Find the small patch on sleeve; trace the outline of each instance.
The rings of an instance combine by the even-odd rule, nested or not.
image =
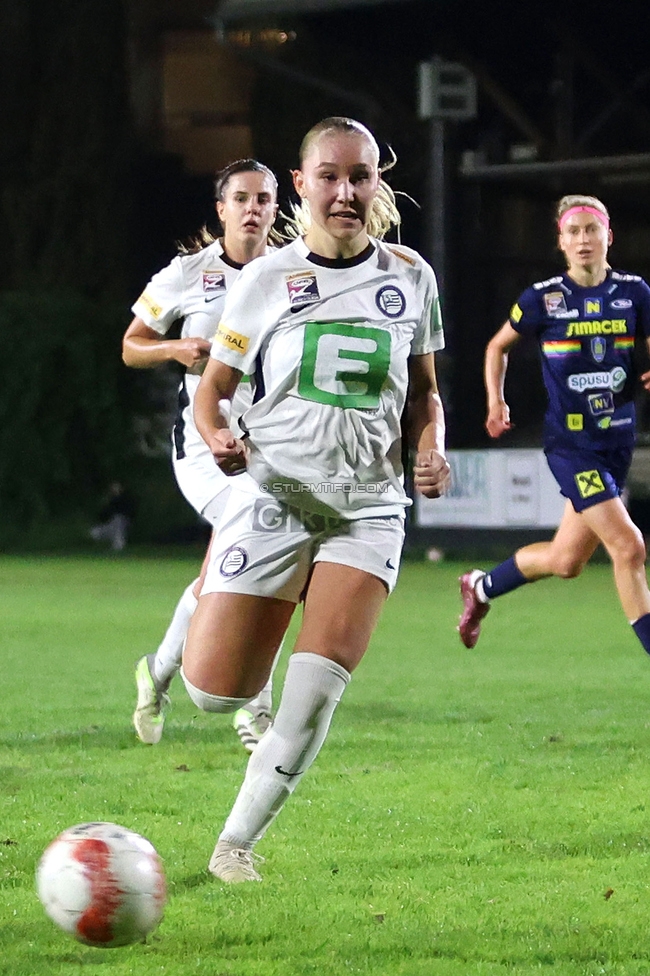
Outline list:
[[[223,322],[219,324],[215,337],[215,340],[230,349],[243,355],[246,353],[249,343],[249,338],[241,334],[230,329]]]
[[[156,321],[160,316],[162,312],[162,307],[153,301],[147,293],[143,292],[138,299],[138,302],[146,307],[153,317]]]

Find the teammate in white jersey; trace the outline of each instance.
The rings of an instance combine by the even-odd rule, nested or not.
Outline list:
[[[351,673],[363,656],[385,600],[396,581],[403,539],[404,508],[410,503],[402,484],[400,418],[407,399],[410,440],[416,450],[415,485],[428,497],[438,497],[446,487],[450,469],[444,454],[444,416],[435,378],[433,352],[444,346],[434,271],[414,250],[380,242],[396,211],[380,175],[378,146],[363,124],[336,117],[319,123],[304,139],[294,185],[303,202],[299,223],[305,234],[286,248],[245,269],[230,293],[195,400],[196,424],[224,471],[234,473],[246,466],[256,486],[230,496],[183,655],[183,678],[194,703],[210,711],[230,710],[262,688],[297,602],[304,598],[304,613],[276,718],[250,758],[245,780],[210,861],[210,872],[227,883],[260,879],[251,852],[318,753]],[[244,438],[233,437],[220,403],[233,396],[241,376],[255,374],[255,401],[240,420]]]
[[[217,466],[209,448],[196,429],[193,417],[193,400],[223,308],[225,297],[244,265],[269,251],[268,240],[277,210],[277,182],[273,173],[257,160],[245,159],[230,164],[218,174],[215,184],[216,210],[223,229],[223,238],[214,240],[204,228],[190,253],[183,253],[153,277],[132,308],[135,316],[124,336],[123,355],[126,365],[144,369],[175,360],[186,368],[179,390],[179,409],[173,432],[172,456],[175,476],[182,493],[199,514],[216,528],[233,483]],[[148,744],[158,743],[162,735],[168,686],[180,667],[184,640],[202,586],[206,561],[199,577],[187,586],[177,606],[170,625],[155,655],[145,655],[135,667],[138,698],[133,720],[139,738]],[[245,747],[251,752],[271,720],[271,688],[270,681],[255,699],[235,714],[233,723]],[[251,384],[243,383],[233,398],[230,412],[233,430],[239,433],[237,419],[251,400]],[[181,338],[166,338],[171,326],[182,319]]]

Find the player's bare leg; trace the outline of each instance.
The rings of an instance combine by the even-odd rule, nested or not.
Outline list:
[[[573,578],[578,576],[594,553],[600,542],[599,536],[591,527],[584,513],[576,513],[571,503],[567,500],[560,524],[552,540],[533,544],[523,547],[517,551],[514,558],[518,568],[528,581],[532,582],[552,575],[564,578]]]
[[[648,588],[645,569],[646,549],[642,534],[632,520],[619,497],[595,505],[583,511],[582,516],[602,542],[612,561],[615,581],[622,607],[629,621],[633,622],[650,613],[650,592]]]
[[[337,564],[317,563],[314,567],[306,598],[302,625],[289,664],[281,701],[274,724],[250,758],[244,782],[210,860],[210,871],[222,880],[229,882],[260,880],[251,849],[266,831],[317,756],[326,737],[334,711],[350,678],[350,673],[363,657],[386,597],[386,587],[379,579],[358,569]]]
[[[191,621],[183,657],[183,673],[190,683],[209,695],[250,701],[266,684],[278,649],[294,610],[294,604],[285,600],[239,594],[209,593],[200,597],[197,609]]]

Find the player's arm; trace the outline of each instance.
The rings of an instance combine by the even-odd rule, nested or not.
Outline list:
[[[222,400],[230,401],[243,374],[241,371],[214,358],[210,358],[198,386],[194,400],[194,417],[197,428],[209,447],[219,467],[227,474],[236,474],[246,468],[246,457],[244,443],[233,435],[228,426],[229,420],[222,408]]]
[[[445,455],[445,422],[443,406],[438,390],[433,353],[409,357],[409,384],[407,410],[409,444],[416,452],[414,467],[414,483],[417,490],[427,498],[436,498],[443,494],[449,485],[450,467]]]
[[[650,371],[645,371],[647,372],[642,373],[640,378],[645,390],[650,392]],[[650,337],[646,337],[646,347],[650,357]]]
[[[177,361],[188,369],[203,363],[208,359],[211,343],[201,337],[192,337],[181,339],[169,339],[162,336],[136,315],[126,330],[122,345],[122,358],[126,365],[135,368],[151,368],[166,362]]]
[[[508,354],[510,349],[521,337],[508,320],[489,342],[486,348],[484,367],[484,378],[487,397],[487,416],[485,426],[490,437],[497,438],[512,427],[509,408],[505,400],[504,387],[508,363]]]

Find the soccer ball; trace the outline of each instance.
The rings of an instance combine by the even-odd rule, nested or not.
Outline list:
[[[97,822],[76,825],[62,832],[44,851],[37,869],[37,892],[46,912],[58,926],[84,944],[97,947],[116,947],[140,941],[157,926],[162,917],[166,898],[166,885],[161,861],[153,845],[139,834],[113,823]]]

